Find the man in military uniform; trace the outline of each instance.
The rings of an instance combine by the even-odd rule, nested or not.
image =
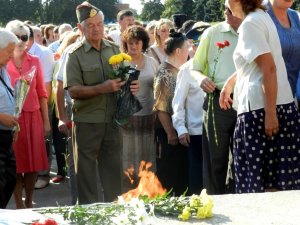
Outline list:
[[[85,2],[75,8],[78,20],[78,27],[84,36],[84,39],[76,45],[69,53],[65,70],[64,88],[68,90],[70,95],[73,100],[73,118],[74,124],[72,132],[73,138],[75,169],[77,174],[78,192],[79,204],[86,204],[98,201],[96,179],[96,169],[98,165],[101,182],[104,190],[104,201],[111,201],[115,200],[117,196],[121,194],[121,161],[120,157],[121,145],[121,140],[118,127],[113,123],[113,118],[116,108],[116,97],[115,93],[120,90],[124,82],[119,79],[109,79],[108,77],[112,72],[112,66],[107,62],[111,56],[119,53],[119,47],[112,43],[104,39],[104,15],[99,9],[89,3]],[[131,84],[131,91],[134,93],[138,91],[138,81]]]

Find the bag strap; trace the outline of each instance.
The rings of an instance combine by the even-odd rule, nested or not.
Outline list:
[[[11,95],[13,98],[14,96],[13,91],[6,83],[3,79],[1,75],[2,75],[2,71],[1,70],[0,79],[1,81],[7,89]]]

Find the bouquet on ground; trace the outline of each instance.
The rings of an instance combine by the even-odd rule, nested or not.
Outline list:
[[[128,201],[124,200],[123,196],[119,196],[117,202],[109,203],[97,203],[89,205],[80,206],[80,205],[62,207],[45,209],[35,209],[40,213],[44,214],[49,217],[54,214],[62,216],[64,221],[73,224],[87,224],[96,225],[100,224],[121,225],[155,225],[160,223],[156,215],[159,215],[165,217],[177,217],[179,220],[186,221],[192,218],[201,220],[212,217],[213,202],[211,197],[207,194],[205,189],[203,189],[200,195],[193,195],[189,197],[184,194],[179,197],[174,197],[170,196],[170,191],[162,196],[159,195],[154,198],[150,198],[147,196],[141,196],[138,198],[134,197]]]
[[[15,116],[18,117],[19,117],[22,111],[23,106],[27,97],[27,95],[29,91],[32,80],[36,71],[36,67],[34,65],[29,71],[21,75],[15,82],[15,87],[14,85],[15,93],[15,99],[16,105]],[[15,129],[19,130],[19,126]]]
[[[131,93],[130,88],[131,82],[138,79],[140,71],[136,69],[127,64],[132,60],[130,56],[124,53],[121,53],[116,55],[111,56],[109,60],[109,64],[111,64],[113,68],[113,74],[110,74],[109,78],[112,79],[121,78],[122,81],[126,81],[125,85],[123,85],[117,96],[117,107],[115,116],[115,120],[118,125],[123,126],[128,124],[128,118],[143,108],[137,98]]]

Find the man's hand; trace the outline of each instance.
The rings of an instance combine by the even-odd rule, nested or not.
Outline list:
[[[216,86],[214,82],[208,77],[205,77],[200,84],[200,87],[207,93],[211,93],[215,91]]]
[[[0,124],[1,124],[6,127],[12,128],[13,127],[18,126],[18,121],[17,117],[7,114],[3,113],[0,113]]]
[[[184,133],[186,134],[183,134],[179,136],[179,140],[180,144],[182,144],[184,146],[188,147],[190,142],[190,137],[188,133]]]
[[[101,86],[102,91],[100,92],[105,93],[110,93],[115,92],[121,90],[121,88],[125,83],[125,81],[123,81],[119,78],[116,79],[108,80],[107,80],[103,83],[99,85],[99,87]]]
[[[132,94],[136,94],[139,90],[139,81],[138,80],[134,80],[131,82],[130,89],[132,93]]]

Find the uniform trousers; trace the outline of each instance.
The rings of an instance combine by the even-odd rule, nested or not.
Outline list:
[[[99,200],[97,182],[97,169],[98,169],[101,181],[104,191],[104,201],[109,202],[114,201],[121,193],[121,138],[119,128],[113,123],[91,123],[75,122],[72,130],[75,170],[77,180],[78,196],[79,204],[88,204],[100,201]]]

